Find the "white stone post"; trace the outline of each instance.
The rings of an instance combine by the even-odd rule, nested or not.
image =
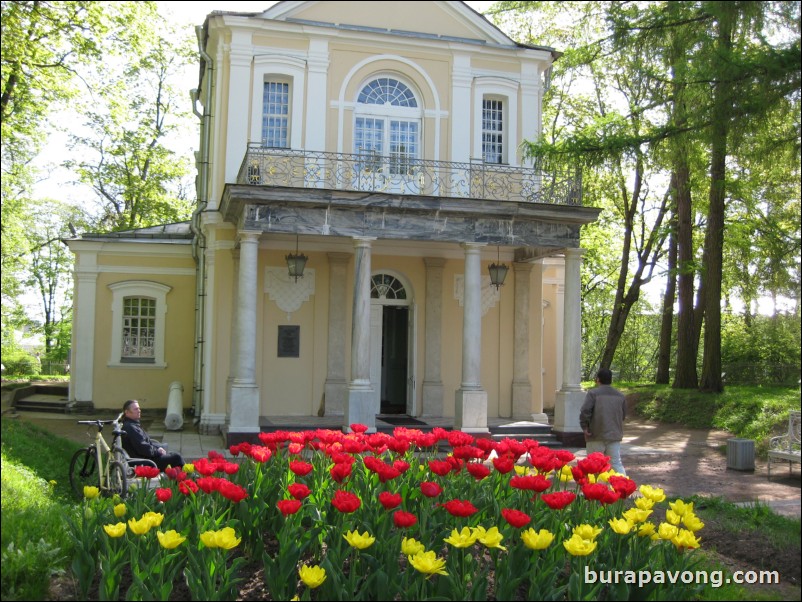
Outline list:
[[[462,355],[462,380],[460,389],[456,391],[455,406],[455,429],[475,433],[487,433],[487,392],[481,387],[481,317],[481,263],[480,250],[483,244],[465,243],[462,246],[465,252],[464,301]]]
[[[255,378],[257,316],[258,240],[261,232],[239,231],[240,251],[238,282],[238,297],[236,323],[236,360],[235,373],[231,385],[230,400],[229,433],[256,433],[260,432],[259,419],[259,409],[260,397]]]
[[[581,281],[580,272],[583,249],[566,249],[564,277],[565,284],[564,307],[562,386],[556,397],[554,429],[563,440],[576,439],[581,430],[579,423],[579,412],[585,396],[581,386]]]
[[[370,323],[371,259],[371,242],[376,238],[354,237],[355,263],[354,293],[352,318],[351,363],[351,379],[344,411],[344,429],[355,423],[367,425],[370,432],[375,432],[375,418],[380,408],[375,407],[373,390],[370,379]]]

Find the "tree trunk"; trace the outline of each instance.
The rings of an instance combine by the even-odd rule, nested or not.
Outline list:
[[[704,269],[705,292],[704,299],[705,319],[703,364],[700,385],[701,391],[722,392],[724,388],[721,371],[721,298],[725,207],[727,142],[731,109],[731,85],[728,81],[728,69],[724,67],[713,88],[714,104],[711,133],[711,159],[709,205],[704,254]],[[716,46],[722,61],[726,65],[731,54],[733,23],[737,9],[728,7],[722,10],[718,26]]]
[[[674,315],[673,308],[676,295],[677,283],[676,269],[677,261],[676,212],[671,216],[671,233],[669,239],[668,262],[668,275],[663,300],[660,334],[658,350],[657,369],[655,379],[655,384],[668,384],[670,380],[670,371]]]

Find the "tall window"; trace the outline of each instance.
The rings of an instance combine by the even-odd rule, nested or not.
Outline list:
[[[285,82],[269,81],[264,83],[262,119],[262,145],[266,147],[279,148],[288,148],[289,112],[289,84]]]
[[[375,172],[385,170],[392,175],[411,174],[414,160],[419,157],[420,145],[420,112],[416,98],[409,87],[394,78],[385,77],[375,79],[364,86],[358,97],[357,102],[354,132],[354,153],[366,157],[360,164],[360,171]]]
[[[484,98],[482,110],[482,153],[484,162],[489,163],[500,164],[504,162],[504,152],[503,129],[504,125],[503,104],[501,100],[489,98]]]
[[[113,320],[110,333],[111,338],[109,366],[133,368],[166,368],[165,348],[167,296],[172,287],[156,282],[148,281],[124,281],[108,284],[113,296],[112,303]]]
[[[156,299],[141,297],[126,297],[123,301],[123,324],[122,361],[153,361],[156,324]]]

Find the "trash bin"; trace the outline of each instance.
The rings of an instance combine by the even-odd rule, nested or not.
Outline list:
[[[754,440],[739,438],[732,438],[727,440],[727,468],[742,471],[755,471],[755,463]]]

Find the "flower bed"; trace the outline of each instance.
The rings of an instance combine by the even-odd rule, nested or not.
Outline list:
[[[569,451],[540,447],[536,441],[507,439],[500,442],[437,428],[430,433],[398,427],[392,435],[366,433],[363,425],[351,425],[352,433],[328,430],[262,433],[260,446],[244,443],[230,448],[234,462],[215,452],[181,468],[168,469],[160,488],[137,487],[124,502],[98,498],[96,489],[87,487],[84,511],[70,522],[78,549],[72,566],[84,599],[98,573],[100,599],[118,599],[122,568],[129,567],[133,578],[126,599],[169,599],[173,584],[182,574],[194,600],[235,599],[246,562],[259,561],[264,567],[265,585],[272,599],[362,600],[613,599],[690,599],[699,587],[680,582],[634,583],[624,577],[614,584],[586,578],[586,565],[595,571],[662,572],[690,570],[696,562],[697,531],[703,527],[690,505],[678,500],[663,508],[664,492],[611,472],[607,457],[596,453],[578,461]],[[649,520],[657,508],[666,520],[657,524]],[[437,452],[441,441],[451,445],[450,455]],[[142,480],[152,477],[147,467],[137,469]],[[266,538],[279,542],[267,548]]]

